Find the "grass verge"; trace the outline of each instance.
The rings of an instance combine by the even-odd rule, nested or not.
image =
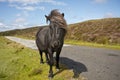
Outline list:
[[[120,50],[120,44],[116,44],[112,45],[108,44],[101,44],[90,42],[88,42],[77,40],[65,39],[65,44],[68,44],[82,46],[88,46],[93,47],[104,48],[113,49]],[[18,35],[20,36],[16,35],[18,36],[14,36],[17,37],[25,39],[29,39],[27,40],[31,39],[29,40],[35,40],[35,38],[33,38],[22,36]]]
[[[103,44],[94,43],[88,42],[79,41],[75,40],[65,40],[65,44],[70,44],[75,45],[86,46],[95,47],[104,48],[115,49],[120,50],[120,44],[116,45]]]
[[[116,44],[112,45],[108,44],[101,44],[90,42],[81,41],[77,40],[65,39],[65,44],[68,44],[82,46],[88,46],[93,47],[104,48],[113,49],[120,50],[120,44]],[[28,39],[34,40],[36,38],[32,38],[21,36],[14,36],[17,37],[26,39],[30,40]]]
[[[48,74],[49,66],[46,64],[39,64],[39,55],[38,51],[27,48],[17,43],[11,41],[1,36],[0,37],[0,80],[48,80]],[[68,68],[65,67],[65,65],[59,65],[61,66],[61,71],[59,72],[57,72],[54,65],[53,69],[54,67],[53,71],[54,69],[54,74],[56,74],[53,79],[54,80],[84,80],[84,78],[80,76],[79,78],[75,79],[73,79],[73,75],[74,75],[73,71],[68,69]]]

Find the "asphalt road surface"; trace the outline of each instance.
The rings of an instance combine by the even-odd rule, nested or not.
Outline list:
[[[120,80],[120,50],[115,50],[103,48],[96,48],[92,47],[78,46],[68,45],[64,45],[64,47],[63,48],[60,57],[61,55],[60,61],[61,63],[66,65],[68,68],[69,69],[73,70],[74,74],[73,77],[79,77],[79,75],[81,75],[87,78],[85,79],[88,80]],[[8,36],[5,37],[13,41],[20,43],[25,46],[33,49],[37,49],[35,42],[32,40],[28,40],[14,37]]]

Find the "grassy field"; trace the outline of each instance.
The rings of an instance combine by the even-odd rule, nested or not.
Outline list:
[[[48,80],[48,74],[49,66],[46,64],[40,64],[39,61],[39,55],[38,51],[34,50],[32,50],[21,45],[17,43],[10,41],[7,39],[1,36],[0,37],[0,80]],[[73,75],[74,75],[72,70],[70,70],[66,67],[64,66],[66,65],[60,64],[61,68],[60,72],[57,72],[54,65],[53,69],[54,67],[54,73],[55,75],[53,79],[54,80],[84,80],[84,78],[80,76],[78,77],[80,78],[74,79],[73,79]]]

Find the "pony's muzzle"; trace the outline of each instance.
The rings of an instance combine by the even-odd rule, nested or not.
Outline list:
[[[53,46],[54,47],[58,47],[60,44],[60,42],[58,41],[54,41]]]

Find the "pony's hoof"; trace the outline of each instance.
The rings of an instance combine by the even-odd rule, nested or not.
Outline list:
[[[40,64],[44,64],[44,62],[40,62]]]
[[[46,62],[49,66],[49,61],[47,61]]]
[[[57,69],[55,70],[60,71],[60,68],[58,67],[55,68]]]
[[[53,78],[53,74],[49,74],[48,76],[50,80],[50,77],[52,79]]]
[[[60,71],[60,68],[57,68],[56,71]]]
[[[52,80],[52,77],[49,77],[49,80]]]

